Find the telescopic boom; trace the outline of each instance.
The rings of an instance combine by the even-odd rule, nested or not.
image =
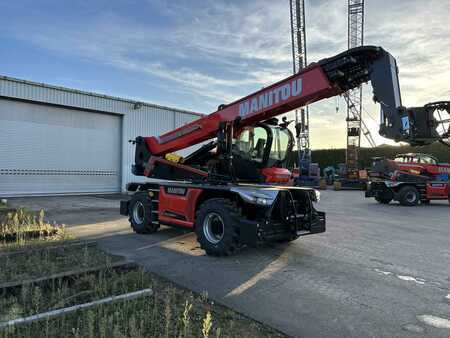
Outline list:
[[[239,119],[238,128],[242,128],[271,118],[315,102],[341,94],[366,82],[370,81],[373,88],[374,100],[381,105],[380,112],[381,116],[379,134],[387,138],[415,145],[430,144],[442,138],[436,130],[438,124],[427,106],[416,108],[404,108],[402,103],[398,77],[398,70],[395,58],[381,47],[365,46],[348,50],[335,56],[311,64],[296,74],[280,81],[229,104],[223,105],[215,112],[160,136],[144,137],[137,137],[136,142],[140,147],[140,160],[135,163],[145,166],[145,162],[151,156],[161,156],[202,142],[217,136],[221,122],[231,122]],[[142,149],[148,149],[143,154]]]

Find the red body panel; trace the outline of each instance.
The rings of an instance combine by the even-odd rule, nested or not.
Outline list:
[[[449,189],[450,183],[442,182],[430,182],[429,184],[428,182],[426,189],[427,199],[448,199],[449,197]]]
[[[146,142],[152,155],[159,156],[197,144],[216,136],[220,121],[234,121],[237,117],[241,116],[240,128],[259,122],[322,99],[337,95],[343,92],[339,88],[331,86],[326,76],[318,64],[312,64],[301,72],[285,79],[228,105],[224,108],[158,137],[145,137]]]
[[[160,187],[159,200],[159,206],[158,210],[159,216],[159,221],[163,223],[168,223],[182,226],[190,228],[194,227],[195,213],[197,200],[203,190],[199,189],[187,189],[186,193],[185,195],[171,194],[166,192],[165,187]]]
[[[265,182],[268,183],[286,183],[290,180],[292,175],[290,171],[289,170],[284,168],[271,167],[269,168],[264,168],[262,169],[262,173],[265,177],[266,178]]]
[[[408,162],[406,163],[402,162],[398,162],[391,160],[390,162],[392,163],[400,170],[412,173],[413,174],[427,174],[435,176],[442,175],[450,175],[450,164],[430,164],[422,163]]]
[[[180,220],[175,218],[162,215],[160,216],[159,217],[159,222],[164,223],[170,224],[172,225],[176,225],[188,228],[192,228],[194,227],[194,223],[192,222]]]
[[[426,171],[434,175],[437,175],[446,174],[450,175],[450,164],[439,164],[437,165],[426,165],[425,167]]]
[[[396,164],[399,168],[401,170],[408,171],[412,171],[410,172],[416,171],[422,173],[428,173],[432,175],[449,174],[450,174],[450,165],[444,164],[439,164],[437,165],[433,164],[429,164],[407,163],[400,163],[396,162]]]

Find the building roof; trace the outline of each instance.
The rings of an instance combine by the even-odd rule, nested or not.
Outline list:
[[[125,114],[130,111],[143,108],[149,108],[167,110],[191,115],[204,116],[204,114],[176,108],[170,107],[134,100],[112,96],[69,88],[30,81],[0,75],[0,97],[5,97],[15,99],[40,102],[45,103],[100,111],[119,114]]]

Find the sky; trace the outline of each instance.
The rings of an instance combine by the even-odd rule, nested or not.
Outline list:
[[[51,0],[1,0],[0,5],[0,74],[12,77],[127,98],[208,114],[214,111],[219,104],[231,102],[290,75],[292,71],[289,6],[289,0],[170,0],[75,0],[71,1]],[[366,0],[365,31],[365,44],[382,46],[396,57],[399,68],[403,102],[404,106],[415,106],[434,101],[450,99],[450,25],[446,24],[450,13],[450,0]],[[308,64],[336,54],[347,49],[347,0],[305,0]],[[333,98],[310,105],[311,145],[313,149],[345,147],[345,101],[341,98]],[[378,144],[389,143],[378,135],[379,107],[371,102],[371,88],[368,84],[364,88],[364,119]]]

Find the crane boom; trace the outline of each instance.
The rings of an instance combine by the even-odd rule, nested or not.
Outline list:
[[[362,83],[370,81],[373,87],[374,99],[381,107],[381,113],[380,134],[385,137],[414,144],[428,144],[438,140],[439,136],[433,129],[433,117],[422,113],[422,110],[414,108],[408,109],[402,107],[398,76],[398,71],[395,58],[381,47],[365,46],[348,50],[333,57],[312,64],[293,75],[227,105],[223,105],[215,112],[160,136],[142,137],[137,138],[136,160],[137,172],[141,172],[151,156],[161,157],[168,153],[186,148],[217,136],[221,123],[239,121],[236,125],[238,129],[263,121],[323,99],[342,94],[349,90],[357,87]]]

